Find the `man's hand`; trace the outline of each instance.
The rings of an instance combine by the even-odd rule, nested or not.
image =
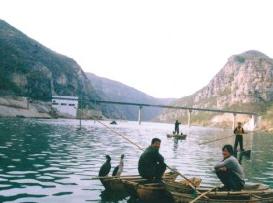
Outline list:
[[[220,171],[226,172],[227,170],[227,168],[225,167],[223,167],[221,168],[217,169]]]

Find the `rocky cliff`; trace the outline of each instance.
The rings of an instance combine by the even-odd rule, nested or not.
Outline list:
[[[84,98],[96,98],[96,94],[90,81],[89,81],[79,65],[72,59],[57,53],[45,47],[38,42],[30,38],[1,19],[0,21],[0,96],[7,95],[17,95],[30,97],[34,99],[45,100],[50,100],[52,95],[62,95],[73,96],[82,94]]]
[[[181,98],[174,103],[176,105],[196,107],[207,108],[230,109],[244,111],[256,112],[265,117],[266,119],[269,115],[273,100],[273,60],[261,52],[252,50],[240,54],[231,56],[223,67],[209,83],[209,84],[191,96]],[[201,123],[206,124],[212,124],[217,121],[215,113],[206,113],[194,112],[193,121],[199,124]],[[184,121],[186,121],[186,113],[168,110],[159,116],[159,120],[173,120],[179,117]],[[246,121],[249,118],[245,117],[245,119],[241,118]],[[219,115],[216,116],[220,119]]]

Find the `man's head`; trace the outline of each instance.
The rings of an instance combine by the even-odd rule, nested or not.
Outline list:
[[[229,157],[229,156],[233,155],[233,147],[230,145],[224,145],[223,149],[222,147],[222,152],[224,159]]]
[[[159,149],[160,148],[161,140],[158,138],[153,138],[151,142],[151,146],[156,148]]]
[[[242,123],[240,122],[238,122],[238,127],[241,127]]]

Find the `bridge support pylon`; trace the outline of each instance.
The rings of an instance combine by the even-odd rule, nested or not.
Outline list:
[[[234,130],[235,129],[236,121],[236,115],[237,114],[233,113],[233,122],[232,129]]]
[[[142,106],[139,106],[138,117],[138,124],[141,125],[141,114]]]
[[[188,111],[188,127],[191,127],[191,116],[192,110],[190,108]]]
[[[256,124],[257,119],[255,115],[252,115],[251,122],[252,120],[252,129],[254,130],[256,127],[257,122]]]

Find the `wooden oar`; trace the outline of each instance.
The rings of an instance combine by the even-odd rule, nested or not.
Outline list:
[[[194,203],[195,202],[206,195],[207,194],[212,191],[216,189],[217,188],[218,188],[218,186],[213,188],[203,193],[202,193],[194,199],[191,201],[190,202],[190,203]]]
[[[214,142],[228,138],[235,136],[236,135],[230,135],[232,136],[228,136],[221,138],[219,138],[214,140],[206,141],[202,143],[199,143],[199,145],[207,144],[210,143]]]
[[[120,136],[135,146],[142,151],[144,151],[144,149],[140,146],[132,141],[128,138],[122,134],[116,131],[112,128],[108,126],[99,120],[96,121],[102,125],[116,134]],[[199,194],[201,194],[201,192],[197,190],[192,181],[179,172],[177,170],[173,169],[167,165],[166,166],[167,168],[181,176],[181,177],[189,182],[189,186],[195,191]]]

